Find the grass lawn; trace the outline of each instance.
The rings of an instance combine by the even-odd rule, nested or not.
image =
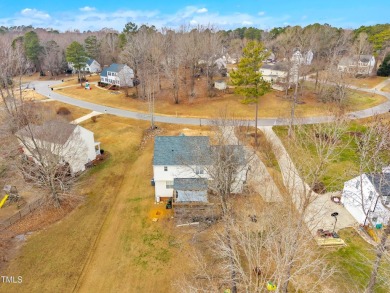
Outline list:
[[[347,81],[349,84],[360,87],[365,88],[372,88],[379,84],[385,80],[389,78],[385,77],[377,76],[369,76],[371,77],[359,78],[348,78]]]
[[[381,91],[390,92],[390,84],[389,84],[381,89],[383,90]]]
[[[219,111],[226,108],[233,109],[236,117],[246,117],[253,118],[255,105],[245,105],[241,103],[242,97],[234,94],[223,94],[225,95],[212,98],[198,98],[191,102],[183,98],[179,104],[174,104],[173,101],[165,99],[156,99],[155,106],[155,112],[164,115],[202,117],[215,117]],[[90,91],[84,89],[73,82],[74,87],[65,82],[65,88],[60,88],[64,85],[58,85],[58,92],[71,97],[108,106],[123,109],[144,112],[148,112],[148,104],[144,101],[127,97],[122,92],[116,91],[109,91],[93,86]],[[281,92],[273,91],[260,98],[259,107],[259,117],[288,117],[290,112],[290,102],[284,98],[284,94]],[[300,104],[296,106],[296,117],[307,117],[328,114],[329,110],[335,107],[335,105],[321,103],[316,101],[313,94],[308,93],[302,100],[305,104]],[[350,104],[346,106],[348,111],[360,110],[380,104],[387,100],[386,98],[379,95],[368,94],[356,91],[352,94]],[[129,90],[134,91],[134,89]]]
[[[22,285],[9,284],[4,286],[5,292],[71,292],[75,289],[82,292],[172,292],[170,280],[174,278],[176,273],[186,267],[186,255],[179,252],[186,243],[174,228],[169,216],[163,219],[165,207],[154,204],[153,188],[149,185],[152,174],[152,139],[140,148],[143,132],[149,125],[145,122],[105,115],[98,118],[96,124],[88,120],[82,125],[95,132],[95,139],[101,142],[101,147],[111,154],[110,159],[94,168],[84,175],[76,190],[85,196],[85,202],[78,207],[62,220],[44,230],[31,235],[21,250],[19,256],[10,262],[8,269],[1,275],[23,276]],[[189,126],[190,131],[177,125],[165,125],[164,129],[166,134],[190,133],[199,135],[199,128]],[[157,214],[157,209],[161,209],[161,220],[152,223],[151,218]]]
[[[327,167],[324,174],[320,179],[325,185],[328,191],[335,191],[342,190],[344,182],[358,175],[359,173],[356,150],[356,143],[353,137],[346,133],[342,138],[335,153],[337,154]],[[308,158],[311,157],[310,162],[316,163],[316,153],[313,145],[308,140],[306,150],[301,150],[296,148],[289,143],[287,135],[288,127],[286,126],[278,126],[273,128],[275,132],[281,139],[289,154],[296,166],[301,166],[303,172],[305,172],[305,167],[309,160]],[[361,120],[354,120],[349,123],[347,131],[352,132],[360,132],[364,131],[366,126],[370,123],[370,119],[365,119]],[[389,121],[390,119],[390,113],[381,115],[382,119]],[[313,127],[308,125],[304,127]],[[306,153],[308,150],[310,154]]]
[[[363,240],[355,230],[350,228],[339,231],[341,238],[345,240],[347,247],[341,248],[326,254],[330,262],[335,265],[338,270],[339,270],[334,277],[334,282],[336,282],[340,290],[337,292],[363,292],[365,287],[368,283],[371,270],[371,266],[370,262],[374,259],[375,255],[373,249],[373,247]],[[390,263],[383,262],[381,269],[382,269],[380,276],[386,278],[388,278]],[[375,292],[380,293],[384,293],[389,292],[389,287],[385,287],[384,283],[380,283],[376,288]],[[387,275],[383,276],[386,269]]]

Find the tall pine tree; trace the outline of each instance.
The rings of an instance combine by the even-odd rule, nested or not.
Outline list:
[[[265,49],[262,43],[257,41],[249,41],[243,50],[243,54],[238,64],[237,70],[233,70],[230,74],[231,81],[236,87],[236,93],[241,94],[245,97],[241,102],[245,104],[256,104],[255,123],[255,143],[257,147],[257,132],[258,108],[259,98],[270,91],[270,84],[264,80],[260,71],[263,61],[267,58],[269,54]]]

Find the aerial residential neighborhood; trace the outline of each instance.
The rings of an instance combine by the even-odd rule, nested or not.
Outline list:
[[[181,1],[159,2],[101,2],[13,3],[7,0],[0,7],[0,292],[224,292],[291,292],[390,293],[390,30],[387,1],[375,0],[370,3],[330,1],[281,1],[277,3],[260,1],[185,3]]]

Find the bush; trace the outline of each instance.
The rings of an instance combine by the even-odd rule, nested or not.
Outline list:
[[[60,107],[57,111],[57,114],[60,115],[67,115],[71,114],[71,112],[68,108],[64,107]]]
[[[92,116],[91,119],[93,123],[96,123],[97,119],[97,116]]]

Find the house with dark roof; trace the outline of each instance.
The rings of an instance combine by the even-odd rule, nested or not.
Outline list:
[[[177,136],[156,136],[154,146],[153,170],[155,191],[155,200],[158,202],[172,198],[176,202],[207,202],[208,189],[212,183],[212,179],[209,173],[212,168],[213,161],[218,150],[219,146],[210,145],[210,139],[206,136],[190,136],[181,135]],[[241,193],[246,179],[246,171],[243,167],[238,173],[231,191],[233,193]],[[226,150],[231,150],[230,153],[240,154],[237,157],[241,158],[244,153],[242,146],[235,146],[226,146]],[[239,160],[239,164],[243,164],[243,160]]]
[[[103,83],[116,85],[122,87],[126,86],[129,87],[133,87],[134,85],[134,76],[135,78],[134,71],[130,67],[125,64],[120,64],[114,63],[110,65],[110,66],[103,69],[100,75],[101,79],[100,81]]]
[[[366,173],[358,176],[344,183],[344,188],[342,194],[341,201],[346,209],[347,209],[360,225],[375,225],[379,224],[386,225],[390,218],[390,173],[385,168],[382,173],[368,174]]]
[[[341,58],[339,62],[337,67],[339,71],[351,73],[355,74],[368,75],[371,73],[374,68],[375,64],[375,57],[372,55],[357,55],[353,56],[345,56]]]
[[[83,72],[96,73],[101,72],[101,66],[95,59],[89,58],[86,62],[86,63],[85,67],[81,68],[82,73]],[[69,62],[68,65],[68,66],[72,71],[73,73],[77,73],[77,70],[74,68],[73,63]]]
[[[71,171],[74,174],[85,170],[85,165],[95,159],[100,152],[100,142],[95,142],[94,137],[94,133],[80,126],[63,121],[48,121],[41,125],[28,125],[16,132],[15,134],[25,155],[29,158],[38,163],[37,158],[44,153],[47,158],[50,156],[51,160],[58,160],[58,164],[63,164],[68,163]]]

